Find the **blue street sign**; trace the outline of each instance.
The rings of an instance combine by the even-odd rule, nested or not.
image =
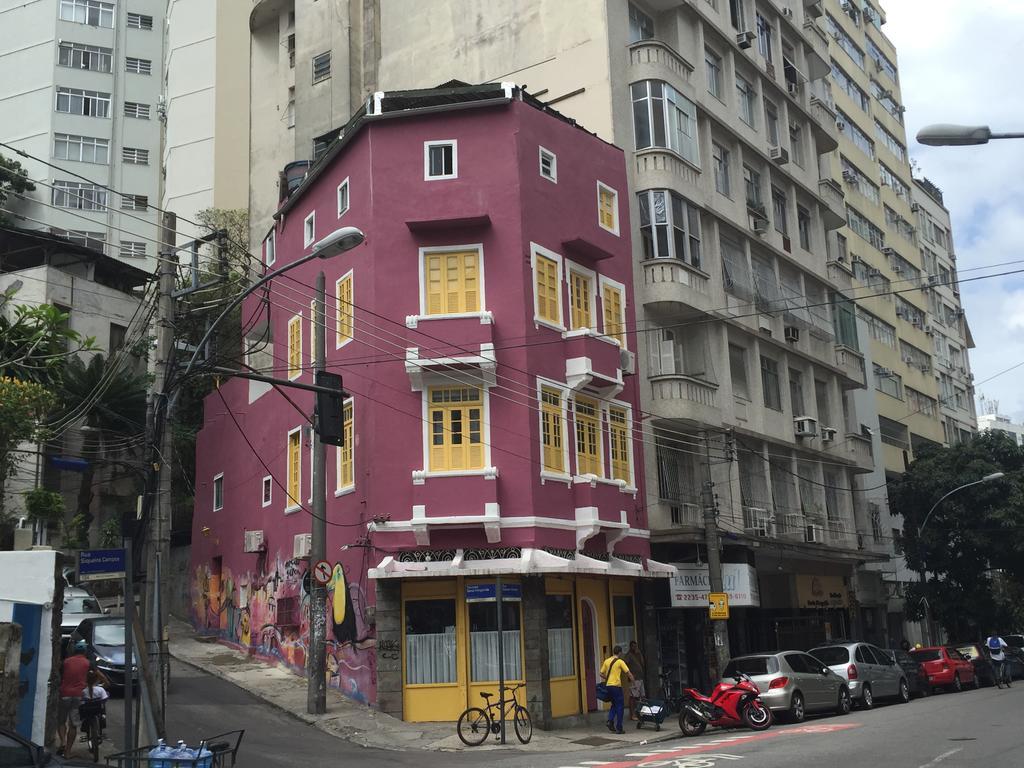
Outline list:
[[[496,601],[496,587],[494,583],[488,584],[472,584],[466,585],[466,603],[476,602]],[[506,600],[521,601],[521,586],[517,584],[502,583],[502,600]]]
[[[125,549],[107,549],[105,550],[87,550],[79,552],[79,580],[83,582],[101,580],[125,578]]]

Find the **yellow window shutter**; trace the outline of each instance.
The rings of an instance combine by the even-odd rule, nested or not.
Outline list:
[[[426,254],[425,259],[425,287],[426,299],[424,303],[427,314],[441,314],[445,311],[443,302],[442,281],[441,271],[442,267],[442,254]]]
[[[625,337],[623,323],[622,292],[617,288],[610,285],[604,285],[603,292],[604,329],[605,335],[615,338],[624,349],[625,346]]]
[[[296,432],[288,435],[288,506],[292,506],[299,503],[300,492],[301,460],[301,432]]]
[[[352,338],[353,329],[354,307],[352,301],[352,278],[350,274],[338,283],[337,298],[338,305],[337,318],[337,344],[341,344]]]
[[[612,478],[631,482],[631,476],[629,458],[629,427],[626,410],[611,408],[608,413],[609,419],[609,440],[610,446]]]

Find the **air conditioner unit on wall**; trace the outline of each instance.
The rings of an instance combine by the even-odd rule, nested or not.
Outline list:
[[[312,533],[303,533],[294,535],[293,544],[293,559],[309,558],[311,551],[311,545]]]
[[[800,338],[800,331],[798,327],[792,326],[784,326],[784,337],[786,342],[793,343],[797,343]]]
[[[807,525],[805,528],[805,540],[809,543],[823,543],[825,538],[824,533],[824,527],[821,525]]]
[[[629,375],[636,373],[636,357],[635,353],[629,350],[622,349],[620,352],[620,362],[619,366],[623,373]]]
[[[756,37],[755,32],[747,30],[736,35],[736,42],[739,47],[743,49],[747,49],[751,47],[753,41]]]
[[[752,224],[752,228],[755,233],[762,234],[768,231],[768,220],[759,218],[754,218]]]
[[[794,13],[792,9],[785,6],[782,10],[782,15],[787,18],[791,19],[794,17]]]
[[[842,172],[842,177],[844,181],[849,182],[857,182],[857,173],[850,169],[844,169]]]
[[[817,419],[807,416],[802,416],[794,419],[794,428],[796,437],[814,437],[817,433]]]
[[[784,164],[789,162],[789,151],[782,147],[771,147],[769,150],[769,156],[771,160],[777,164]]]
[[[265,547],[264,542],[264,534],[263,530],[250,530],[244,532],[244,539],[243,546],[244,552],[251,553],[263,551]]]
[[[829,443],[834,441],[837,433],[837,429],[830,427],[821,427],[821,438],[824,443]]]

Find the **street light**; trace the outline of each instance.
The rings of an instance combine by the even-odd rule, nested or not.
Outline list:
[[[938,499],[926,515],[924,519],[917,529],[917,537],[920,547],[920,542],[923,531],[932,514],[945,499],[961,490],[975,485],[1000,479],[1004,477],[1004,472],[996,472],[987,475],[978,480],[961,485],[951,490]],[[929,642],[931,640],[932,633],[930,625],[930,609],[926,601],[926,625],[928,628]],[[923,594],[925,582],[925,570],[922,562],[919,572],[919,581]]]
[[[922,144],[933,146],[962,146],[986,144],[992,139],[1003,139],[1024,138],[1024,133],[993,133],[988,126],[963,126],[952,124],[934,124],[922,128],[917,134],[917,141]]]

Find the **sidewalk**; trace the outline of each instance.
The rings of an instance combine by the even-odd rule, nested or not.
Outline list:
[[[626,723],[624,735],[610,734],[603,724],[553,731],[534,729],[532,741],[525,746],[519,743],[509,722],[505,747],[490,740],[480,747],[467,748],[457,737],[454,723],[407,723],[351,700],[332,689],[327,690],[327,713],[323,715],[306,714],[307,680],[286,670],[253,660],[245,654],[208,639],[197,637],[189,625],[172,618],[168,627],[170,654],[179,661],[231,682],[270,705],[327,733],[365,747],[392,750],[425,750],[446,751],[508,749],[542,752],[573,752],[605,747],[640,745],[682,738],[674,719],[668,717],[659,733],[650,725],[639,731],[633,723]]]

